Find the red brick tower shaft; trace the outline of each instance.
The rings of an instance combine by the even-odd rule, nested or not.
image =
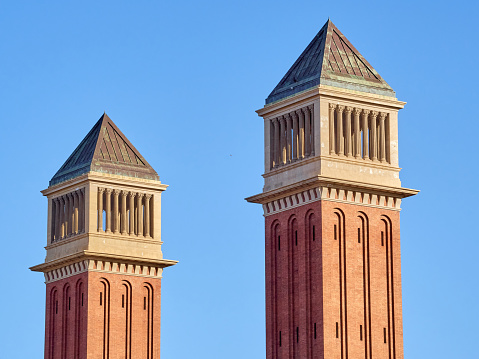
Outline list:
[[[269,96],[263,109],[257,111],[265,120],[265,184],[262,193],[246,200],[263,205],[265,218],[266,308],[266,359],[360,359],[403,359],[403,350],[399,215],[401,200],[418,192],[402,187],[399,179],[397,113],[405,104],[397,100],[392,89],[329,20]]]
[[[161,278],[145,278],[126,275],[92,271],[79,274],[47,284],[45,347],[45,358],[57,359],[68,358],[82,359],[91,358],[160,358]]]
[[[312,203],[266,217],[266,302],[267,324],[267,358],[323,358],[326,351],[342,354],[341,358],[371,358],[374,352],[374,357],[387,358],[401,358],[403,347],[395,343],[402,343],[401,290],[399,229],[399,212],[328,201],[317,201]]]

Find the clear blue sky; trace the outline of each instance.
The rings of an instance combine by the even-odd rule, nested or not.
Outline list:
[[[170,187],[163,197],[163,233],[165,258],[180,260],[178,265],[165,271],[163,280],[162,355],[164,359],[265,358],[264,309],[264,232],[261,206],[246,203],[243,198],[261,192],[263,164],[263,121],[253,112],[263,106],[265,98],[330,16],[334,23],[397,92],[398,99],[409,102],[399,115],[401,180],[404,186],[422,190],[418,196],[404,200],[401,220],[404,338],[406,359],[477,358],[479,281],[477,263],[479,237],[474,225],[478,220],[478,94],[477,2],[357,1],[205,1],[0,1],[0,92],[1,232],[0,359],[43,359],[45,289],[42,274],[30,272],[27,267],[43,262],[45,253],[47,200],[39,193],[105,110]]]

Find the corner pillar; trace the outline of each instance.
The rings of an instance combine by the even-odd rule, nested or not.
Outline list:
[[[145,221],[145,237],[150,237],[150,200],[152,196],[153,195],[147,194],[145,196],[145,213],[144,217]]]
[[[335,141],[335,127],[334,122],[335,109],[336,105],[329,103],[329,134],[330,154],[332,155],[336,154]]]
[[[98,206],[97,204],[98,212],[98,219],[97,230],[100,231],[98,232],[103,231],[103,200],[104,188],[98,188]]]

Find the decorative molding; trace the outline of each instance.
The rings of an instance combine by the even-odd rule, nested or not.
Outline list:
[[[302,166],[308,163],[326,160],[356,165],[363,166],[367,168],[374,168],[391,171],[399,172],[401,168],[392,165],[388,162],[381,163],[380,161],[373,161],[368,158],[367,159],[343,156],[339,156],[336,154],[328,154],[330,155],[314,156],[307,157],[299,161],[295,161],[290,163],[282,164],[269,170],[262,175],[264,178],[276,175],[283,172]]]
[[[346,188],[327,186],[322,186],[308,189],[267,202],[263,204],[264,216],[268,216],[292,209],[303,205],[322,200],[372,207],[391,210],[400,211],[401,198],[399,197],[381,194],[377,194],[366,191],[357,190],[353,190]]]
[[[141,179],[118,175],[95,172],[90,172],[85,174],[49,187],[41,191],[42,194],[49,197],[75,190],[80,186],[85,186],[91,183],[97,186],[105,188],[107,186],[127,187],[128,188],[132,187],[141,191],[158,191],[162,192],[166,190],[168,186],[156,180]]]
[[[86,272],[97,272],[117,274],[153,278],[162,278],[162,268],[157,266],[152,266],[137,264],[122,263],[117,261],[98,260],[90,259],[86,259],[75,263],[65,265],[65,266],[44,272],[45,282],[47,284],[77,275]]]
[[[320,188],[313,188],[278,199],[263,204],[264,214],[266,216],[281,212],[309,203],[314,202],[321,199],[321,195]]]

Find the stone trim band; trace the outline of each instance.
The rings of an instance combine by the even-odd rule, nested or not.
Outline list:
[[[84,272],[91,271],[137,276],[153,278],[162,278],[162,268],[160,267],[134,264],[127,264],[119,262],[100,260],[87,259],[49,271],[44,272],[45,282],[46,284],[70,277]]]
[[[325,200],[366,206],[399,211],[402,198],[390,196],[374,194],[355,190],[341,189],[325,186],[310,189],[278,199],[263,204],[264,216],[268,216],[294,208],[301,206],[305,204],[321,200]]]

